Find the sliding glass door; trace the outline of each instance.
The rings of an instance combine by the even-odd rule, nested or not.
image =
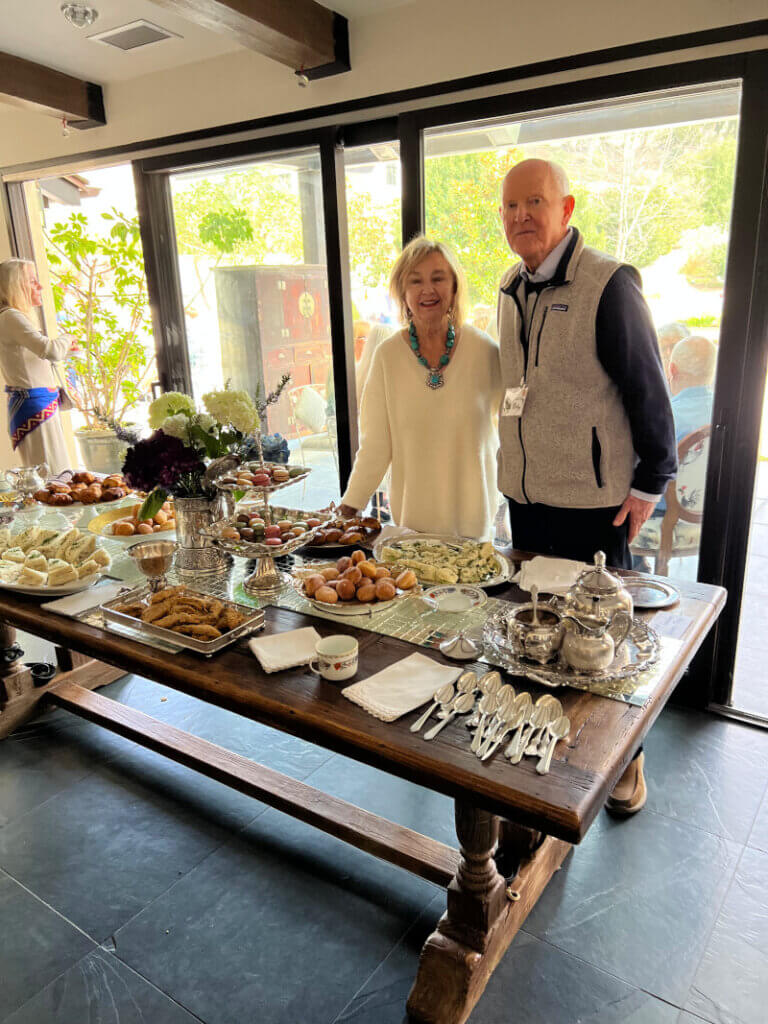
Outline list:
[[[470,288],[470,322],[494,335],[498,282],[504,270],[516,259],[507,247],[498,215],[500,186],[507,169],[531,156],[556,161],[566,170],[576,202],[573,220],[589,244],[639,268],[646,298],[650,307],[672,399],[681,471],[633,547],[638,567],[679,578],[696,579],[725,280],[737,146],[740,86],[729,85],[659,94],[508,119],[497,119],[431,129],[424,133],[425,226],[428,234],[451,244],[463,260]]]
[[[248,161],[174,173],[169,178],[192,391],[199,402],[210,389],[228,385],[253,395],[273,392],[286,374],[291,376],[281,398],[268,409],[268,450],[277,459],[288,456],[313,468],[301,498],[314,508],[340,497],[334,379],[332,361],[325,232],[319,150],[314,147]]]

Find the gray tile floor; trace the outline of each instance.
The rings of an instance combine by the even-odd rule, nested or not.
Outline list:
[[[401,1024],[420,949],[445,904],[439,889],[62,711],[56,710],[0,743],[0,1023],[5,1024],[187,1024],[296,1024]],[[621,823],[602,815],[550,886],[497,969],[471,1018],[472,1024],[684,1024],[765,1024],[768,998],[768,734],[713,717],[668,708],[646,742],[649,804],[637,818]],[[454,841],[450,800],[130,675],[101,692],[442,840]],[[27,644],[33,658],[45,653]]]

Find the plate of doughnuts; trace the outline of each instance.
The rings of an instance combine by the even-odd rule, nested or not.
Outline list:
[[[373,561],[363,550],[357,549],[349,556],[344,556],[337,561],[303,566],[293,572],[293,582],[296,590],[306,598],[312,606],[323,612],[343,616],[371,615],[388,607],[395,601],[422,592],[415,575],[411,570],[402,570]]]
[[[99,477],[92,472],[82,471],[73,473],[69,479],[65,479],[66,474],[49,481],[44,488],[34,493],[33,498],[42,504],[54,507],[64,507],[76,504],[86,505],[119,500],[128,495],[131,491],[121,474],[114,474],[104,477]]]
[[[129,544],[139,541],[152,534],[160,534],[166,539],[175,529],[176,524],[172,502],[167,501],[151,520],[139,520],[138,515],[141,505],[125,505],[117,509],[108,510],[92,519],[88,524],[88,530],[98,536]]]

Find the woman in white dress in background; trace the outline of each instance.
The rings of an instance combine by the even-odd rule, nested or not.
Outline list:
[[[69,468],[69,459],[61,423],[60,410],[62,395],[52,364],[66,358],[69,353],[77,351],[77,344],[71,336],[63,335],[55,339],[48,338],[39,331],[30,317],[32,309],[42,304],[42,290],[32,261],[10,259],[0,263],[0,369],[8,399],[8,422],[12,445],[22,466],[32,466],[45,462],[53,475]]]
[[[391,472],[390,505],[395,523],[423,533],[438,533],[490,539],[497,507],[496,462],[498,438],[493,419],[499,405],[501,387],[498,345],[488,335],[465,323],[466,285],[462,267],[447,247],[419,236],[409,243],[393,267],[389,287],[407,326],[380,343],[375,351],[363,391],[360,413],[360,445],[342,504],[342,514],[352,514],[365,507],[387,471]]]

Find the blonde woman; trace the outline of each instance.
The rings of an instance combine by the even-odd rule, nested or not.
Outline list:
[[[498,438],[492,421],[500,399],[499,347],[488,335],[465,323],[466,287],[463,269],[446,245],[419,236],[409,243],[393,267],[389,288],[407,326],[380,343],[374,353],[362,396],[360,415],[360,445],[341,508],[346,515],[364,508],[388,471],[391,475],[390,503],[395,523],[415,530],[490,539],[497,504],[496,461]]]
[[[0,263],[0,371],[8,398],[8,417],[12,446],[22,465],[30,466],[45,462],[54,474],[67,469],[69,462],[59,411],[62,395],[51,365],[76,350],[76,342],[67,335],[52,340],[41,333],[30,318],[31,311],[42,304],[42,290],[32,261],[10,259]]]

